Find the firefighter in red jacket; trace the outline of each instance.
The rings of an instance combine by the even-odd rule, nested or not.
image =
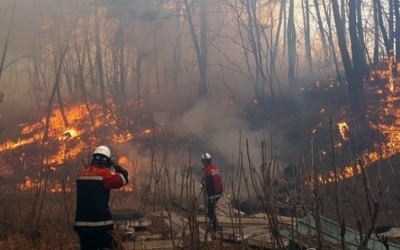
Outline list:
[[[114,225],[109,207],[110,189],[118,189],[128,183],[128,172],[119,165],[115,165],[111,159],[111,153],[109,148],[105,146],[100,146],[95,149],[89,166],[78,173],[76,182],[77,194],[77,198],[75,222],[74,230],[78,233],[80,242],[80,250],[114,249],[116,245],[114,239],[113,234]],[[111,168],[115,169],[112,172]]]
[[[210,153],[203,153],[201,157],[201,161],[203,165],[203,174],[201,182],[203,188],[205,188],[205,192],[207,196],[207,216],[210,220],[211,225],[214,232],[223,230],[218,224],[218,222],[215,211],[216,209],[217,203],[223,192],[223,187],[220,170],[216,165],[211,162],[212,160]]]

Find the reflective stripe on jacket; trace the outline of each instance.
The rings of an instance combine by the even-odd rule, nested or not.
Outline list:
[[[112,216],[109,209],[110,190],[120,188],[126,184],[126,179],[120,174],[103,167],[94,165],[92,165],[78,173],[76,183],[77,199],[75,221],[75,230],[85,230],[96,229],[109,230],[113,229],[113,225]]]

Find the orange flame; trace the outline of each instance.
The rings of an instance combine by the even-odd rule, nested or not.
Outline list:
[[[47,119],[44,117],[38,122],[20,124],[20,138],[13,140],[9,139],[0,144],[0,153],[21,152],[21,157],[16,157],[23,161],[28,154],[25,147],[29,145],[39,145],[44,143],[43,152],[43,164],[50,170],[54,172],[69,160],[75,159],[92,145],[98,145],[101,138],[101,143],[105,142],[111,145],[116,145],[130,140],[134,138],[132,128],[128,127],[134,122],[125,117],[123,121],[119,122],[118,116],[113,103],[108,103],[108,110],[97,104],[91,104],[88,109],[86,105],[79,105],[64,108],[64,117],[59,109],[54,110],[50,117],[47,137],[47,141],[44,142],[44,135]],[[18,189],[23,191],[36,189],[41,187],[45,184],[43,180],[26,176],[23,182],[17,185]],[[73,186],[69,177],[62,182],[53,179],[51,184],[47,183],[47,186],[51,192],[71,191]],[[153,133],[153,129],[145,129],[140,130],[137,136],[148,136]],[[7,172],[2,169],[7,169],[8,175],[14,172],[12,168],[1,167],[2,175]],[[122,156],[119,160],[121,165],[129,162],[128,158]],[[131,192],[133,188],[128,186],[123,189]],[[34,150],[40,150],[36,146]],[[12,151],[17,149],[21,151]],[[67,128],[65,124],[69,124]]]
[[[94,104],[90,105],[91,114],[84,105],[73,106],[65,109],[65,115],[71,128],[65,128],[65,124],[64,119],[59,109],[55,110],[50,118],[49,124],[48,137],[56,139],[60,142],[54,144],[58,149],[54,155],[50,155],[42,161],[46,164],[62,164],[68,158],[75,158],[78,154],[84,150],[84,144],[80,137],[83,133],[87,138],[84,139],[87,141],[96,141],[94,131],[101,127],[110,127],[109,141],[113,143],[119,143],[127,141],[133,138],[133,135],[127,130],[121,132],[117,129],[116,120],[112,111],[104,112],[100,105]],[[43,138],[43,133],[47,119],[43,117],[41,121],[31,124],[22,124],[21,137],[14,141],[8,140],[4,143],[0,145],[0,152],[8,151],[37,142],[40,142]],[[89,114],[93,119],[94,125],[90,124]]]
[[[381,121],[376,124],[370,123],[370,127],[380,132],[383,136],[382,142],[376,143],[374,146],[375,150],[371,152],[367,151],[363,152],[361,159],[364,162],[362,167],[358,162],[355,166],[346,166],[340,170],[331,171],[325,176],[317,176],[317,181],[322,184],[330,183],[346,179],[362,173],[362,168],[382,159],[386,159],[400,153],[400,109],[394,104],[400,100],[400,91],[395,89],[395,82],[399,82],[400,79],[394,77],[393,72],[393,65],[394,61],[391,58],[388,63],[388,69],[377,71],[380,79],[386,79],[386,84],[385,88],[389,91],[386,95],[380,86],[370,86],[369,90],[382,97],[379,103],[384,103],[387,105],[381,108],[379,112]],[[349,140],[349,126],[344,122],[337,123],[342,140]],[[373,112],[376,112],[376,103],[372,104]],[[386,119],[386,117],[390,117],[394,119]],[[339,144],[334,145],[338,146]]]
[[[341,122],[337,124],[338,126],[341,137],[344,141],[348,140],[348,134],[349,128],[346,122]]]

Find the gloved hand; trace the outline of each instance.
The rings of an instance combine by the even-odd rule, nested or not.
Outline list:
[[[124,168],[117,164],[116,164],[112,167],[114,167],[115,171],[121,174],[125,177],[125,178],[128,183],[128,171],[124,169]]]

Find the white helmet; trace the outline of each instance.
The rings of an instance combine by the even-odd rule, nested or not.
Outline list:
[[[94,152],[93,154],[100,154],[105,156],[109,158],[111,157],[111,153],[110,149],[106,146],[102,146],[104,145],[97,147]]]
[[[208,153],[203,153],[201,156],[201,162],[204,164],[209,164],[211,163],[211,159],[212,159],[210,154]]]

